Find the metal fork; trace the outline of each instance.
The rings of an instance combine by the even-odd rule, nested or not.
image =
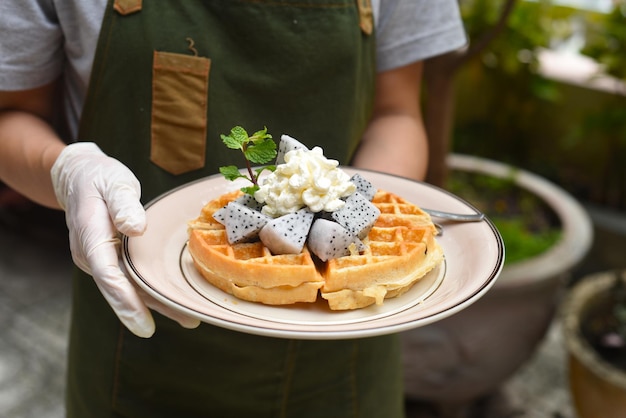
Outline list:
[[[485,217],[484,213],[467,214],[463,214],[441,211],[430,209],[422,208],[423,211],[427,213],[433,217],[450,220],[457,222],[475,222],[482,221]],[[440,223],[433,222],[434,225],[438,232],[439,236],[443,235],[443,227]]]
[[[464,214],[454,213],[422,208],[423,211],[434,217],[451,220],[459,222],[473,222],[482,221],[485,217],[484,213]]]

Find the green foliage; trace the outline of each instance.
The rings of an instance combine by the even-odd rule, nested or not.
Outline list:
[[[509,75],[515,75],[521,72],[536,71],[538,64],[537,49],[548,47],[554,39],[553,27],[554,21],[563,19],[562,12],[557,13],[549,0],[540,0],[536,2],[531,2],[518,0],[510,14],[503,29],[489,44],[482,54],[481,58],[484,65]],[[461,2],[461,10],[465,27],[472,42],[477,42],[497,24],[505,4],[505,0],[466,0]]]
[[[222,140],[227,147],[231,149],[237,149],[241,150],[248,161],[258,164],[264,164],[269,162],[276,157],[276,145],[271,135],[267,133],[267,128],[256,132],[250,137],[245,129],[239,126],[237,126],[231,129],[230,135],[221,135]]]
[[[582,50],[582,54],[589,56],[601,64],[605,73],[626,81],[626,49],[626,4],[623,0],[615,2],[614,8],[611,13],[604,15],[596,15],[592,16],[587,20],[585,45]]]
[[[244,178],[250,181],[253,185],[240,188],[243,192],[252,195],[260,188],[257,181],[260,174],[265,170],[274,171],[275,166],[271,165],[266,165],[259,168],[253,169],[250,163],[259,164],[267,164],[277,156],[276,145],[271,135],[267,133],[267,128],[260,130],[249,136],[246,130],[240,126],[235,126],[231,130],[229,135],[221,135],[222,141],[228,148],[241,151],[246,161],[247,174],[242,174],[237,166],[233,165],[225,166],[219,168],[220,173],[228,180],[233,181],[239,178]]]
[[[533,231],[529,230],[526,223],[521,219],[516,219],[502,218],[496,216],[491,219],[502,236],[506,248],[505,261],[508,264],[524,260],[540,254],[544,252],[553,246],[557,242],[561,235],[560,230],[556,229],[550,229],[543,231]]]
[[[449,176],[447,189],[471,203],[487,215],[494,224],[502,236],[506,248],[505,257],[505,264],[517,262],[540,254],[555,244],[561,238],[561,228],[557,218],[551,208],[535,195],[515,184],[514,180],[516,171],[512,170],[507,178],[500,178],[488,175],[458,171],[452,171]]]
[[[510,14],[503,29],[487,46],[476,60],[468,62],[458,80],[457,87],[459,103],[463,108],[458,110],[457,114],[470,114],[468,121],[456,120],[453,142],[453,149],[457,152],[479,155],[522,166],[531,160],[535,150],[528,147],[528,139],[537,129],[537,121],[542,119],[546,104],[555,105],[562,99],[558,83],[538,75],[539,53],[542,48],[547,48],[571,34],[570,19],[573,13],[571,9],[553,6],[548,0],[533,2],[518,0]],[[464,21],[472,43],[478,43],[497,22],[506,0],[467,0],[461,2]]]
[[[544,48],[556,48],[570,41],[573,34],[585,37],[581,53],[599,62],[605,73],[626,82],[626,0],[617,0],[611,13],[606,14],[550,4],[557,2],[517,0],[503,29],[476,58],[466,63],[456,79],[457,105],[452,148],[454,152],[483,156],[524,168],[551,179],[582,200],[619,209],[626,207],[626,94],[618,94],[545,78],[537,71],[539,52]],[[472,44],[477,45],[497,22],[506,0],[461,0],[462,13]]]

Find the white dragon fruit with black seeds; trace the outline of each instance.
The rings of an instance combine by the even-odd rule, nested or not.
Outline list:
[[[263,206],[263,204],[258,202],[254,197],[254,196],[247,194],[245,194],[235,199],[234,201],[250,208],[257,211],[261,211]]]
[[[224,208],[225,212],[223,216],[224,220],[224,224],[226,231],[229,244],[245,242],[256,238],[259,232],[272,218],[262,213],[239,203],[233,201],[228,203]]]
[[[259,237],[265,246],[274,254],[299,254],[302,250],[305,244],[314,216],[312,212],[306,209],[301,210],[272,219],[263,227],[259,233]]]
[[[215,211],[212,215],[213,218],[218,222],[223,225],[225,225],[226,216],[229,211],[227,208],[227,204],[225,206]]]
[[[301,149],[306,151],[309,148],[296,139],[288,135],[284,134],[281,137],[278,147],[276,159],[276,165],[285,163],[284,157],[289,151]]]
[[[345,205],[338,210],[331,213],[331,218],[344,227],[350,232],[362,239],[366,237],[374,225],[380,214],[380,210],[371,202],[357,191],[345,200]]]
[[[374,197],[377,191],[373,184],[362,176],[357,173],[351,177],[350,181],[354,183],[356,187],[356,191],[360,193],[367,199],[371,201]]]
[[[308,249],[321,260],[326,261],[351,254],[351,248],[357,251],[363,250],[364,245],[360,239],[336,222],[322,218],[317,218],[313,224],[310,230],[307,243]]]
[[[245,194],[232,201],[235,203],[237,203],[247,207],[255,211],[261,212],[263,205],[257,201],[252,195]],[[226,215],[227,216],[231,209],[228,208],[228,205],[225,206],[215,211],[212,216],[216,221],[225,226]]]

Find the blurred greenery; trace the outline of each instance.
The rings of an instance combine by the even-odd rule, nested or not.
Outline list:
[[[505,259],[505,265],[535,256],[543,252],[555,244],[562,236],[558,217],[550,207],[542,200],[530,192],[517,186],[514,181],[515,171],[511,171],[510,178],[500,178],[482,174],[453,170],[449,173],[447,189],[471,203],[488,216],[500,233],[506,246]]]
[[[481,58],[486,67],[497,68],[501,72],[510,75],[518,74],[528,69],[536,69],[538,62],[533,50],[538,47],[546,46],[550,43],[552,31],[550,29],[552,8],[549,1],[541,0],[536,3],[518,0],[508,19],[505,30],[492,40]],[[505,4],[505,0],[464,0],[460,2],[461,11],[468,36],[472,40],[477,40],[498,22],[502,9]]]
[[[605,72],[622,80],[626,80],[626,3],[623,1],[616,1],[612,12],[605,15],[590,16],[587,22],[586,33],[586,43],[580,52],[592,58],[602,65]]]
[[[452,151],[500,160],[529,170],[553,180],[582,200],[621,209],[626,207],[626,96],[546,78],[539,71],[540,52],[549,48],[564,48],[581,37],[584,44],[580,52],[598,61],[608,74],[626,81],[626,24],[624,0],[617,2],[613,12],[605,14],[556,5],[547,0],[528,1],[518,0],[502,31],[481,54],[466,63],[456,78],[456,112]],[[472,42],[476,42],[496,24],[506,0],[461,0],[460,5],[466,28]]]

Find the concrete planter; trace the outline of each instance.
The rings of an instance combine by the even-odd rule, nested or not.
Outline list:
[[[589,316],[589,311],[598,306],[607,307],[607,301],[617,275],[614,272],[604,272],[587,276],[577,283],[567,295],[562,306],[561,316],[563,327],[563,333],[568,355],[568,364],[570,389],[577,413],[580,418],[619,418],[626,416],[626,372],[613,366],[602,358],[581,334],[581,326]],[[626,281],[626,271],[619,279]]]
[[[584,257],[592,243],[593,231],[590,219],[580,204],[562,189],[539,176],[498,162],[470,156],[451,155],[447,161],[451,170],[461,170],[508,178],[513,174],[515,183],[542,198],[557,214],[563,227],[562,238],[554,247],[536,257],[505,266],[496,284],[482,299],[455,315],[438,322],[403,334],[406,396],[410,399],[432,402],[448,412],[445,416],[462,416],[462,411],[474,401],[494,391],[533,355],[552,321],[567,277],[571,271]]]

